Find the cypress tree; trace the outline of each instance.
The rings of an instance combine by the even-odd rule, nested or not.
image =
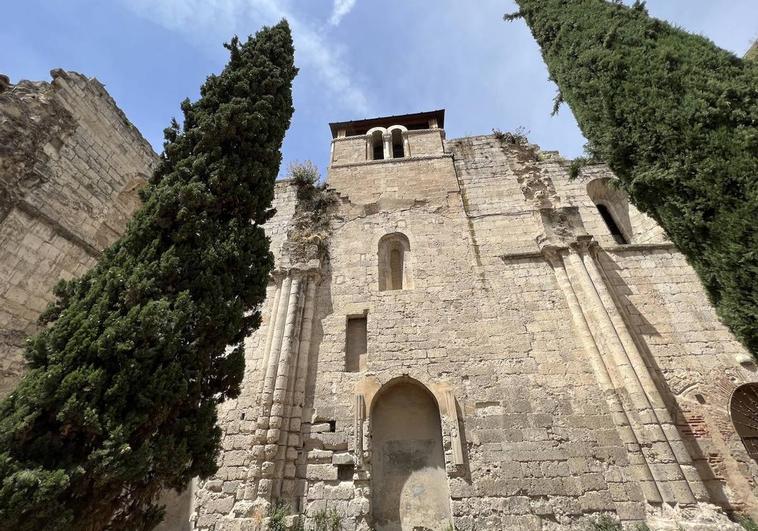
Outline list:
[[[586,139],[589,158],[605,161],[616,174],[633,204],[656,220],[696,270],[721,319],[755,356],[758,351],[758,168],[758,64],[741,59],[715,45],[704,37],[693,35],[649,16],[642,1],[630,6],[604,0],[517,0],[520,12],[505,19],[523,17],[540,47],[551,77],[559,87],[558,103],[565,100],[569,104]]]
[[[183,101],[183,128],[175,122],[165,132],[164,152],[152,178],[141,194],[143,205],[130,222],[124,236],[106,250],[98,264],[82,277],[56,287],[57,300],[43,316],[50,326],[29,341],[25,353],[29,370],[16,389],[0,405],[0,528],[18,530],[149,529],[159,522],[163,511],[155,502],[162,489],[183,489],[194,476],[206,477],[215,471],[221,433],[216,424],[216,407],[223,399],[238,397],[244,366],[243,339],[260,324],[260,310],[273,260],[261,225],[271,217],[274,185],[281,159],[280,148],[293,111],[291,85],[296,72],[291,34],[285,20],[240,43],[236,36],[227,46],[231,58],[221,74],[208,76],[197,102]]]

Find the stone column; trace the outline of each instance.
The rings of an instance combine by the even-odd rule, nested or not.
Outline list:
[[[363,424],[365,420],[365,398],[363,394],[356,394],[354,402],[354,452],[356,468],[362,468],[364,463],[364,458],[363,454],[364,450],[363,445]]]
[[[270,324],[270,342],[267,336],[262,369],[262,382],[258,400],[255,441],[252,451],[252,461],[247,477],[243,500],[253,500],[258,495],[259,483],[262,476],[262,466],[266,453],[271,448],[267,444],[267,438],[269,426],[269,419],[280,354],[288,316],[298,297],[292,296],[293,292],[297,293],[298,289],[293,290],[293,280],[288,274],[281,280],[281,284],[277,292],[279,297],[273,303]]]
[[[383,135],[383,147],[384,159],[392,159],[392,141],[391,134],[385,133]]]
[[[268,501],[272,499],[275,474],[275,459],[279,449],[279,440],[283,425],[284,403],[288,386],[289,368],[294,348],[298,345],[299,329],[299,320],[302,309],[301,302],[302,280],[298,277],[292,278],[286,318],[280,352],[276,360],[271,356],[269,368],[273,370],[268,371],[262,399],[263,407],[269,411],[267,422],[262,417],[263,424],[267,424],[263,462],[260,468],[260,478],[257,496]],[[274,376],[269,380],[269,375]]]
[[[456,400],[453,392],[450,388],[444,391],[445,406],[451,425],[450,437],[451,439],[452,464],[456,466],[462,466],[464,463],[464,457],[461,438],[459,430],[459,418],[457,412]]]
[[[605,363],[592,335],[576,294],[567,274],[561,250],[553,247],[546,247],[541,250],[555,272],[557,282],[565,297],[577,332],[587,354],[595,376],[604,398],[607,404],[618,433],[628,453],[630,462],[629,468],[635,480],[639,482],[645,500],[651,503],[662,503],[662,498],[634,431],[630,420],[618,396]]]
[[[631,365],[640,382],[653,409],[654,414],[679,465],[695,497],[703,502],[708,500],[707,490],[697,470],[668,409],[650,368],[644,359],[632,332],[621,314],[621,305],[602,267],[598,254],[598,246],[595,241],[588,245],[588,252],[582,254],[582,259],[613,324],[624,349],[627,353]]]
[[[572,250],[566,257],[568,267],[571,271],[569,278],[578,288],[584,301],[580,303],[585,318],[590,325],[590,332],[605,355],[607,366],[612,366],[619,379],[616,386],[628,400],[631,414],[636,420],[633,426],[663,501],[673,504],[692,504],[697,501],[663,429],[637,371],[648,370],[633,363],[605,306],[598,291],[607,287],[595,285],[589,272],[594,266],[589,261],[593,259],[588,256],[588,247],[593,238],[586,236],[579,236],[571,246]]]
[[[271,311],[269,319],[268,327],[261,368],[262,374],[265,376],[267,369],[273,341],[274,339],[278,313],[283,290],[282,285],[285,279],[275,277],[276,287]],[[262,388],[263,382],[261,382],[261,388],[258,392],[262,392]]]
[[[276,460],[274,488],[273,497],[278,498],[287,498],[292,499],[294,495],[295,471],[295,462],[298,454],[296,449],[300,447],[300,431],[305,392],[305,386],[310,349],[312,330],[312,322],[314,317],[317,280],[314,275],[307,274],[304,279],[305,285],[304,291],[305,297],[299,334],[299,342],[290,362],[286,367],[287,373],[287,394],[283,404],[285,413],[283,418],[279,441],[279,447]]]

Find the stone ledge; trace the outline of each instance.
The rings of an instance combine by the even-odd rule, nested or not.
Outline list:
[[[415,161],[436,160],[448,158],[453,159],[453,153],[442,153],[444,154],[434,155],[414,156],[408,157],[373,160],[369,160],[357,162],[341,163],[332,163],[328,169],[341,168],[363,166],[393,163],[398,163]]]

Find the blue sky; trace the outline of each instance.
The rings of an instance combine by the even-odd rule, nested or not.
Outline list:
[[[162,147],[162,130],[179,111],[178,104],[185,96],[195,99],[206,74],[219,71],[228,57],[221,44],[236,33],[243,37],[286,16],[293,27],[299,75],[294,84],[295,114],[283,148],[283,174],[289,161],[312,159],[324,173],[329,151],[329,122],[445,108],[447,138],[525,127],[531,141],[570,157],[580,155],[584,142],[566,105],[557,117],[549,116],[555,89],[549,81],[537,47],[523,22],[504,23],[501,15],[516,10],[513,0],[180,0],[5,0],[0,45],[0,70],[15,82],[21,79],[48,80],[51,68],[60,67],[98,78],[158,152]],[[758,35],[758,2],[754,0],[648,0],[648,9],[653,15],[712,39],[716,44],[741,56]]]

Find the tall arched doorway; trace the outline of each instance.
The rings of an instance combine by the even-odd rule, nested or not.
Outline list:
[[[375,399],[371,417],[372,457],[372,511],[374,527],[378,531],[447,530],[451,525],[449,489],[446,475],[439,410],[436,401],[429,391],[411,379],[403,379],[389,384]]]

